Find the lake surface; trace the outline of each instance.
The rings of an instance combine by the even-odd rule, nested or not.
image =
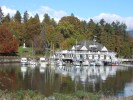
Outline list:
[[[67,66],[45,67],[47,68],[45,68],[40,66],[22,65],[18,63],[19,64],[0,64],[0,89],[3,90],[7,89],[8,91],[27,90],[34,90],[39,92],[40,93],[46,95],[44,96],[49,96],[53,94],[53,92],[68,93],[72,93],[78,90],[80,90],[94,93],[108,95],[108,94],[113,96],[122,97],[133,96],[133,69],[132,67],[114,66],[104,66],[98,67],[94,66],[88,67],[83,67]]]

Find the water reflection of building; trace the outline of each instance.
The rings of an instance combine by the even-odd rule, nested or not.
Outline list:
[[[46,67],[40,66],[39,69],[40,73],[44,73],[46,69]]]
[[[21,68],[21,72],[23,77],[23,81],[25,79],[25,75],[27,70],[27,66],[26,65],[22,65]]]
[[[108,77],[112,77],[116,75],[116,71],[119,70],[121,70],[121,67],[117,66],[101,66],[97,67],[97,66],[88,67],[84,67],[76,68],[75,66],[71,67],[65,67],[67,66],[63,67],[63,66],[61,67],[57,67],[55,70],[55,72],[61,74],[65,76],[70,76],[73,81],[76,79],[77,80],[75,81],[80,83],[81,82],[82,84],[93,83],[93,84],[98,82],[102,80],[103,81],[105,81]],[[123,71],[123,68],[122,69]]]

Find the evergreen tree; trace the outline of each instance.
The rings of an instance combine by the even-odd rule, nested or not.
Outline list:
[[[5,22],[9,23],[11,20],[9,12],[5,17],[3,21],[4,22]]]
[[[51,21],[52,26],[56,27],[57,25],[56,20],[55,22],[54,18],[52,18]]]
[[[51,23],[50,16],[48,14],[44,14],[44,17],[43,21],[45,24],[46,25],[50,25]]]
[[[71,13],[71,16],[74,17],[74,15],[75,14]]]
[[[81,21],[82,27],[82,32],[85,33],[87,32],[87,23],[84,19],[84,21]]]
[[[104,19],[101,19],[99,23],[100,23],[100,25],[104,26],[105,22]]]
[[[2,12],[1,7],[0,8],[0,25],[2,23],[3,17],[4,16]]]
[[[95,33],[96,25],[96,23],[92,20],[94,19],[90,19],[90,20],[87,25],[87,31],[89,38],[89,39],[93,39],[94,33]]]
[[[21,23],[21,15],[19,11],[17,11],[14,17],[14,21],[20,23]]]
[[[29,19],[29,15],[27,11],[25,11],[23,17],[23,21],[25,24],[28,20]]]
[[[40,23],[39,15],[37,13],[34,18],[37,19]]]

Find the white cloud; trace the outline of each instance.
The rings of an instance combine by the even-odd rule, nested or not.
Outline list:
[[[124,17],[114,14],[104,13],[102,13],[97,16],[92,17],[94,18],[90,18],[92,19],[96,22],[98,22],[103,18],[106,22],[110,23],[114,21],[117,21],[125,23],[127,26],[127,30],[133,30],[133,17]],[[50,16],[50,17],[56,19],[54,20],[58,22],[63,16],[67,16],[68,15],[65,11],[61,10],[56,10],[51,8],[47,6],[43,6],[38,9],[34,11],[28,11],[29,15],[32,16],[33,16],[37,13],[39,16],[41,21],[43,20],[45,12],[46,13]],[[9,7],[4,6],[0,7],[2,8],[2,13],[3,11],[4,15],[7,15],[9,12],[10,16],[13,16],[16,12],[16,10],[8,8]],[[77,16],[80,20],[84,20],[88,21],[91,19],[89,18],[87,19],[80,16],[81,17]],[[23,14],[22,15],[23,17]]]
[[[10,16],[14,16],[14,15],[16,12],[16,10],[5,7],[7,6],[2,6],[1,8],[4,15],[5,17],[9,12]]]
[[[46,13],[52,18],[53,18],[58,22],[59,21],[61,17],[65,16],[68,14],[64,11],[60,10],[58,11],[47,6],[43,6],[41,7],[35,11],[29,12],[31,16],[32,14],[32,16],[35,15],[37,12],[39,16],[41,21],[43,20],[44,16],[45,12]]]
[[[38,9],[34,11],[28,11],[29,15],[29,16],[33,16],[37,13],[39,15],[41,22],[43,20],[44,16],[45,12],[46,13],[52,18],[53,18],[58,22],[62,17],[67,15],[67,13],[65,11],[61,10],[56,10],[51,8],[47,6],[43,6]],[[14,15],[16,12],[16,10],[9,8],[5,6],[0,7],[2,8],[2,11],[5,17],[9,12],[10,16],[14,16]],[[22,15],[23,17],[23,14]]]
[[[125,23],[127,26],[127,30],[133,30],[133,17],[122,17],[118,15],[114,14],[103,13],[99,14],[99,15],[92,18],[95,22],[98,22],[102,19],[104,19],[106,22],[111,23],[114,21],[118,21],[122,23]]]
[[[133,17],[128,17],[126,18],[125,19],[125,23],[127,26],[128,30],[133,30]]]

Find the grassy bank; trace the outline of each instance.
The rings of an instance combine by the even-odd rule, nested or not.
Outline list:
[[[31,56],[32,54],[32,48],[26,47],[28,48],[19,47],[18,50],[18,55],[21,56]]]
[[[100,98],[100,96],[92,94],[93,93],[82,92],[84,91],[78,91],[72,94],[67,94],[55,93],[52,95],[48,97],[45,96],[37,92],[29,90],[25,91],[26,90],[20,90],[15,92],[11,92],[5,91],[0,90],[0,100],[133,100],[133,97],[121,98],[104,97]]]
[[[67,94],[55,93],[52,95],[48,97],[46,97],[43,95],[34,91],[28,90],[27,91],[23,90],[18,91],[14,92],[9,92],[0,90],[0,100],[100,100],[100,98],[98,96],[94,95],[91,93],[87,93],[80,91],[78,91],[72,94]]]

